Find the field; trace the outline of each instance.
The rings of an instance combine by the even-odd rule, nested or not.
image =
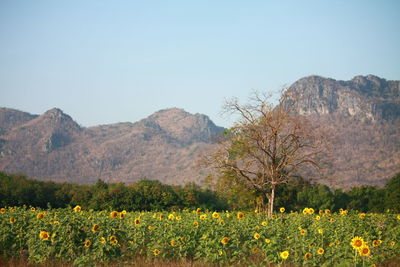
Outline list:
[[[78,206],[70,209],[56,209],[42,210],[31,207],[9,207],[0,209],[0,256],[4,259],[16,259],[27,256],[30,263],[41,263],[51,261],[80,265],[97,263],[102,264],[131,261],[135,259],[144,259],[148,262],[173,261],[179,260],[199,264],[220,264],[224,265],[256,263],[265,265],[270,264],[345,266],[369,266],[392,260],[399,256],[400,246],[400,215],[388,213],[382,214],[368,214],[344,211],[332,214],[329,210],[317,211],[308,208],[296,213],[286,213],[282,207],[278,213],[269,219],[264,214],[255,212],[212,212],[197,210],[186,210],[179,212],[149,212],[87,211]]]

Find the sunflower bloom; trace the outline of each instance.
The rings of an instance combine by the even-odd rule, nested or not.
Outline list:
[[[1,214],[4,214],[6,210],[5,208],[1,208],[0,211]]]
[[[50,232],[42,231],[41,231],[39,235],[40,239],[44,240],[48,240],[50,236],[49,233]]]
[[[254,238],[258,240],[261,236],[260,235],[259,233],[255,233],[253,236]]]
[[[310,259],[312,255],[310,252],[306,252],[308,253],[305,253],[304,258],[306,260]]]
[[[104,244],[106,243],[106,239],[103,237],[101,237],[100,241],[103,245]]]
[[[300,231],[301,236],[302,235],[306,235],[307,231],[308,230],[302,229]]]
[[[171,247],[172,246],[176,246],[177,244],[175,240],[173,238],[170,242]]]
[[[288,251],[284,251],[280,253],[280,257],[285,260],[289,257],[289,252]]]
[[[283,207],[281,207],[280,210],[281,213],[284,213],[285,212],[285,208]]]
[[[204,220],[208,217],[207,216],[206,214],[202,214],[201,216],[200,214],[200,220]]]
[[[215,218],[219,218],[219,216],[218,212],[213,212],[212,217]]]
[[[138,218],[137,217],[134,221],[135,226],[136,225],[139,225],[140,223],[140,219]]]
[[[221,239],[221,243],[224,245],[228,244],[229,240],[229,238],[228,237],[224,237]]]
[[[154,249],[153,252],[154,255],[156,256],[160,254],[160,251],[158,249]]]
[[[370,256],[370,250],[368,246],[365,245],[361,247],[358,251],[359,251],[359,255],[362,256]]]
[[[118,216],[118,212],[117,211],[113,211],[110,213],[110,217],[113,218],[117,218]]]
[[[366,215],[365,213],[360,213],[358,216],[359,218],[364,219]]]
[[[266,238],[264,241],[267,243],[270,243],[270,239]]]
[[[302,212],[304,215],[308,214],[309,213],[308,209],[309,210],[308,208],[304,208]]]
[[[94,224],[92,227],[92,232],[95,233],[99,231],[100,226],[98,224]]]
[[[117,241],[117,237],[113,235],[112,236],[111,235],[109,239],[111,243],[115,241],[116,239]]]
[[[238,212],[237,215],[238,220],[239,219],[243,219],[244,217],[244,213],[242,212]]]
[[[322,229],[318,229],[318,233],[321,234],[325,233],[324,232],[324,230]]]
[[[197,228],[199,225],[199,224],[196,220],[194,223],[193,221],[193,226]]]
[[[14,217],[10,217],[9,222],[12,224],[16,222],[16,219]]]
[[[351,243],[350,243],[353,248],[353,249],[357,249],[357,250],[361,248],[365,243],[363,239],[363,238],[357,236],[355,237],[351,240]]]
[[[372,247],[376,247],[380,245],[381,245],[382,241],[380,240],[373,240],[372,245],[374,246]]]
[[[267,226],[267,222],[265,221],[264,221],[260,224],[263,226]]]
[[[319,248],[317,252],[319,255],[325,254],[324,253],[324,249],[323,248]]]
[[[84,244],[84,247],[89,248],[91,245],[91,241],[90,240],[86,240]]]
[[[168,217],[169,220],[174,220],[175,218],[174,214],[169,214]]]
[[[395,244],[395,242],[393,240],[391,243],[390,241],[390,246],[392,246],[392,248]]]
[[[81,210],[81,206],[77,205],[77,206],[73,208],[74,212],[80,212]]]

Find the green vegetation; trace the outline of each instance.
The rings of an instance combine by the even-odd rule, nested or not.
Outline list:
[[[392,259],[398,255],[400,244],[400,215],[388,213],[381,214],[349,212],[343,209],[338,213],[332,213],[329,209],[317,211],[307,207],[300,212],[287,213],[282,206],[279,213],[268,219],[265,213],[245,212],[209,212],[198,209],[175,212],[150,212],[100,211],[86,210],[78,206],[73,208],[57,209],[38,209],[26,207],[9,207],[0,209],[0,258],[18,258],[23,251],[27,254],[29,262],[39,262],[53,261],[73,263],[77,265],[85,265],[121,261],[128,262],[143,257],[150,261],[158,258],[230,265],[256,263],[260,265],[287,263],[297,266],[303,265],[318,266],[369,266]]]
[[[214,190],[202,188],[194,184],[183,186],[177,186],[165,185],[158,181],[144,180],[128,185],[121,183],[108,184],[100,180],[95,185],[81,185],[66,183],[45,182],[27,178],[22,175],[17,175],[0,172],[0,207],[28,205],[43,208],[51,207],[56,208],[64,208],[70,206],[81,205],[84,209],[103,210],[152,211],[159,210],[176,210],[201,208],[205,210],[253,210],[257,207],[260,198],[256,191],[250,191],[243,185],[231,179],[228,174],[221,177],[213,188]],[[348,191],[344,191],[340,189],[332,190],[325,185],[317,184],[312,184],[300,178],[292,179],[278,188],[277,197],[275,201],[275,210],[280,207],[285,207],[287,211],[296,211],[309,207],[319,210],[329,209],[337,212],[340,208],[368,212],[383,212],[389,209],[394,212],[400,213],[400,173],[387,182],[385,188],[378,188],[370,186],[355,187]]]

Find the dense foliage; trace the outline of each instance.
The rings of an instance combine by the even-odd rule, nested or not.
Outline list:
[[[70,206],[80,205],[86,209],[101,210],[108,209],[134,211],[193,209],[198,207],[211,210],[254,210],[258,200],[257,192],[253,192],[227,178],[221,177],[213,190],[202,188],[194,184],[183,186],[174,186],[162,184],[158,181],[145,180],[129,185],[120,183],[108,184],[100,180],[95,185],[80,185],[65,183],[46,182],[29,179],[22,175],[14,175],[0,172],[0,207],[29,205],[44,208],[50,207],[57,208],[64,208]],[[274,210],[283,206],[289,211],[297,211],[307,207],[337,211],[341,208],[366,212],[383,212],[389,209],[400,214],[400,173],[387,182],[385,188],[377,188],[370,186],[355,187],[348,191],[344,191],[340,189],[332,190],[327,186],[319,184],[311,184],[299,178],[281,186],[278,191]]]
[[[350,212],[343,210],[338,213],[333,213],[328,209],[318,212],[309,207],[299,212],[287,213],[282,206],[279,213],[268,219],[264,213],[246,212],[204,212],[200,209],[175,212],[154,212],[98,211],[86,210],[77,205],[73,208],[43,210],[32,207],[8,207],[0,209],[0,246],[1,256],[16,257],[24,250],[31,262],[43,262],[53,260],[83,265],[103,262],[125,260],[136,257],[182,259],[223,264],[256,262],[261,264],[274,263],[292,263],[297,266],[303,265],[322,266],[368,266],[388,260],[398,255],[400,247],[400,215],[391,213],[379,214]]]

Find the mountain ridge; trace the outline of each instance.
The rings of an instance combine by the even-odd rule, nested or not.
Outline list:
[[[192,114],[175,107],[157,111],[145,118],[136,122],[121,122],[88,127],[82,127],[68,115],[58,108],[52,108],[40,115],[35,115],[13,109],[0,108],[0,169],[10,172],[21,172],[37,179],[83,183],[93,183],[100,179],[109,182],[120,182],[131,183],[143,178],[156,179],[169,184],[184,184],[190,182],[201,183],[209,171],[196,167],[196,159],[214,147],[216,138],[225,129],[214,124],[208,116],[198,113]],[[389,178],[400,171],[400,81],[386,80],[373,75],[357,76],[348,81],[335,80],[316,75],[312,75],[299,79],[286,90],[299,98],[296,104],[296,113],[306,116],[316,128],[328,131],[333,142],[331,154],[321,156],[323,174],[323,182],[333,187],[349,187],[364,184],[381,186]],[[305,177],[312,177],[312,173],[305,172]]]

